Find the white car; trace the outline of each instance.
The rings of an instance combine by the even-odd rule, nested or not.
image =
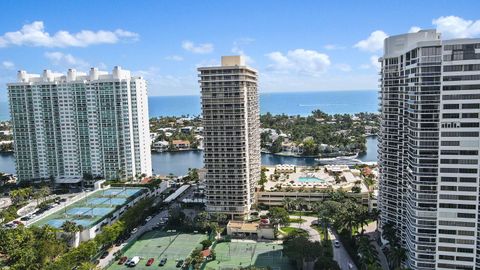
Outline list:
[[[147,222],[149,222],[152,218],[152,216],[148,216],[145,220]]]
[[[131,234],[135,234],[138,230],[139,229],[135,228],[131,231]]]
[[[128,264],[128,266],[133,267],[137,265],[140,260],[140,257],[138,256],[134,256],[130,261]]]

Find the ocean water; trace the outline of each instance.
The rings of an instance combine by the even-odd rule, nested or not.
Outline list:
[[[330,114],[341,113],[378,112],[378,90],[356,90],[354,91],[332,91],[310,92],[267,93],[260,93],[260,110],[262,114],[269,112],[273,114],[300,115],[305,116],[318,109]],[[149,117],[166,116],[193,116],[200,115],[201,109],[200,96],[153,96],[149,98]],[[0,102],[0,121],[9,119],[8,102]]]

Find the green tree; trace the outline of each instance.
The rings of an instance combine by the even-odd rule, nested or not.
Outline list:
[[[292,209],[293,205],[293,200],[291,198],[287,197],[285,197],[282,202],[283,207],[288,211]]]
[[[313,242],[308,240],[305,236],[301,235],[297,235],[293,235],[288,237],[284,240],[283,244],[284,246],[283,251],[285,255],[296,263],[298,269],[302,269],[304,261],[312,261],[316,259],[318,255],[322,253],[322,245],[318,242]]]
[[[317,155],[318,153],[318,146],[315,142],[313,138],[309,138],[303,141],[303,143],[304,155],[313,156]]]
[[[283,208],[279,207],[273,207],[272,209],[271,207],[268,213],[268,216],[273,224],[276,224],[282,226],[288,226],[289,222],[289,215],[287,211]]]
[[[278,153],[282,151],[282,143],[284,139],[282,138],[284,137],[278,137],[272,144],[272,146],[270,148],[270,152],[274,153]]]
[[[389,262],[389,264],[392,269],[396,269],[400,268],[402,263],[406,258],[406,251],[404,248],[397,246],[392,246],[387,253],[387,257]]]

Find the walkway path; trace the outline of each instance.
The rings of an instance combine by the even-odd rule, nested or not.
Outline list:
[[[317,218],[315,217],[311,217],[305,216],[307,217],[302,216],[302,217],[305,221],[302,223],[291,223],[290,226],[295,228],[302,229],[308,232],[310,239],[311,240],[320,242],[321,240],[319,233],[317,230],[311,227],[313,221],[317,220]],[[290,216],[290,218],[300,218],[299,216]]]

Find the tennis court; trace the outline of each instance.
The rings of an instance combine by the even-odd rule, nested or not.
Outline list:
[[[281,244],[269,243],[265,242],[243,241],[240,242],[235,241],[231,242],[226,242],[220,243],[215,246],[216,260],[210,262],[206,265],[206,269],[227,270],[232,270],[253,265],[259,267],[269,267],[274,270],[292,270],[295,268],[291,266],[288,258],[284,256],[282,250],[283,248]]]
[[[99,198],[92,198],[86,201],[86,204],[89,205],[95,206],[96,205],[121,205],[125,203],[127,199],[123,198],[106,198],[103,197]]]
[[[161,269],[178,269],[175,265],[177,260],[183,260],[188,257],[193,250],[201,247],[200,242],[208,237],[206,235],[198,234],[190,234],[159,231],[158,230],[149,232],[144,235],[133,244],[122,256],[127,256],[129,259],[135,256],[141,257],[141,262],[134,268],[139,269],[144,269],[157,268],[159,263],[162,258],[167,258],[167,262]],[[108,269],[110,270],[121,269],[127,269],[127,266],[123,265],[118,265],[116,260]],[[155,258],[154,264],[150,267],[144,266],[149,258]]]
[[[123,205],[129,202],[138,195],[142,193],[144,189],[140,188],[110,188],[108,189],[95,191],[76,202],[66,206],[51,214],[31,224],[37,226],[42,226],[47,224],[56,228],[60,228],[65,221],[72,221],[87,228],[92,226]]]

